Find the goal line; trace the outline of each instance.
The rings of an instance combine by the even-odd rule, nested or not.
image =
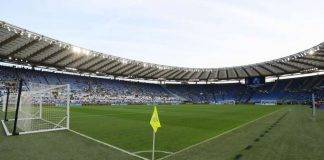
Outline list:
[[[115,146],[104,142],[94,138],[81,133],[73,130],[71,129],[69,129],[69,131],[85,138],[96,142],[101,144],[115,149],[130,155],[145,160],[149,160],[149,159],[138,155],[134,153],[130,152],[126,150]]]

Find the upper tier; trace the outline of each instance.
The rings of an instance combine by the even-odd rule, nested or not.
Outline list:
[[[316,71],[324,69],[324,42],[304,51],[277,59],[265,62],[241,66],[237,66],[221,68],[190,68],[170,66],[149,63],[127,59],[82,48],[38,34],[16,26],[0,21],[0,57],[2,62],[8,62],[17,64],[46,67],[71,72],[88,73],[100,75],[110,75],[128,78],[142,78],[148,80],[167,80],[190,81],[211,81],[237,79],[241,79],[246,77],[261,76],[278,76],[286,74],[290,74]]]

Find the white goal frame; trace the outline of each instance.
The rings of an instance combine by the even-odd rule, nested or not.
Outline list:
[[[234,100],[221,100],[223,101],[219,101],[215,104],[224,105],[235,105],[236,103],[236,101]]]
[[[20,91],[15,94],[9,94],[9,102],[6,102],[6,96],[4,96],[4,101],[3,106],[7,106],[7,113],[11,111],[12,113],[15,112],[15,116],[12,116],[9,118],[1,120],[2,124],[7,136],[27,134],[45,132],[62,130],[66,130],[70,128],[70,85],[49,85],[30,83],[28,91],[22,91],[20,86]],[[14,128],[12,132],[9,128],[12,128],[12,124],[14,124]],[[15,102],[17,104],[11,104]]]
[[[4,112],[5,112],[5,105],[4,107],[5,96],[3,93],[1,97],[0,95],[1,100],[1,104],[0,102],[1,107],[1,111]],[[2,92],[1,90],[0,92]]]
[[[277,100],[261,100],[260,103],[260,105],[277,105]]]

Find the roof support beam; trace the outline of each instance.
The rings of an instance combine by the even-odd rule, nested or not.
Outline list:
[[[75,67],[76,68],[81,68],[85,65],[91,62],[92,61],[97,59],[98,57],[99,59],[99,56],[95,56],[93,57],[88,60],[87,60],[84,62]]]
[[[21,36],[20,33],[18,33],[0,42],[0,47],[5,45],[15,40]]]
[[[233,68],[235,74],[237,78],[240,78],[238,73],[236,69],[237,68]]]
[[[73,60],[70,62],[64,65],[67,66],[68,66],[74,63],[75,63],[80,60],[84,58],[86,56],[82,55],[81,56],[77,58],[74,60]]]
[[[103,68],[107,67],[113,63],[118,62],[116,60],[112,60],[110,61],[106,64],[101,66],[96,69],[97,71],[101,71]]]
[[[179,70],[173,69],[175,70],[171,70],[171,72],[168,72],[160,76],[160,77],[165,78],[166,78],[172,74],[173,74]]]
[[[171,75],[170,75],[167,77],[165,78],[169,79],[173,79],[185,71],[179,70],[177,70],[179,71],[175,73]]]
[[[39,56],[40,54],[54,46],[53,44],[50,44],[46,46],[33,53],[26,57],[27,60],[31,58],[33,58]]]
[[[138,66],[131,68],[133,69],[128,69],[130,70],[126,71],[123,73],[121,74],[128,76],[135,72],[144,68],[142,65],[136,65]]]
[[[302,71],[303,70],[305,69],[304,67],[306,66],[307,68],[306,69],[310,68],[315,67],[313,65],[309,64],[302,63],[298,61],[290,61],[290,65],[292,65],[298,67],[298,65],[303,65],[300,67]]]
[[[194,74],[196,72],[194,71],[189,71],[189,75],[188,73],[189,77],[188,75],[188,80],[190,80]],[[187,77],[186,75],[185,77]]]
[[[218,69],[216,73],[218,73],[216,75],[216,79],[219,79],[219,71]]]
[[[138,74],[147,72],[148,71],[152,69],[153,68],[147,67],[143,67],[143,68],[132,73],[130,73],[130,75],[137,76],[138,76]]]
[[[291,61],[295,62],[307,65],[311,66],[315,68],[321,68],[321,69],[324,67],[316,64],[303,62],[304,61],[293,60]]]
[[[62,48],[57,51],[47,56],[42,59],[41,58],[38,62],[46,61],[54,57],[67,50],[67,48]]]
[[[227,68],[225,69],[226,79],[229,79],[228,73],[228,69]]]
[[[288,71],[276,65],[272,64],[266,63],[268,65],[279,70],[280,71],[286,73],[284,72],[288,72]]]
[[[114,66],[110,68],[110,69],[106,71],[106,73],[114,75],[116,75],[116,71],[117,71],[126,67],[130,65],[128,64],[121,63],[119,64]]]
[[[208,71],[208,74],[206,80],[208,81],[211,74],[211,71]]]
[[[199,78],[203,73],[205,71],[198,71],[200,72],[197,77],[199,80]]]
[[[256,72],[259,76],[263,76],[263,74],[260,74],[262,73],[258,71],[254,66],[250,66],[250,68]]]
[[[136,64],[130,64],[132,63],[128,64],[116,70],[114,73],[121,74],[125,72],[126,70],[136,66]]]
[[[142,77],[148,77],[146,76],[150,75],[154,73],[154,74],[159,73],[162,71],[164,71],[157,68],[155,68],[155,69],[146,73],[142,72],[144,73],[139,75]]]
[[[186,75],[190,73],[190,71],[185,71],[182,76],[181,75],[178,79],[180,80],[183,79]],[[177,77],[176,76],[176,78],[177,78]]]
[[[142,71],[143,72],[134,73],[133,76],[140,77],[144,77],[146,75],[156,71],[157,70],[159,70],[157,68],[149,67],[148,68]]]
[[[297,70],[302,70],[302,68],[298,66],[292,65],[288,63],[278,62],[279,63],[283,65],[286,65]]]
[[[19,52],[24,50],[30,47],[40,41],[37,39],[35,39],[22,46],[11,52],[6,56],[10,57],[14,57],[15,55],[15,54],[19,53]]]
[[[267,71],[273,75],[277,75],[278,74],[274,72],[266,67],[265,67],[262,65],[258,65],[259,67]]]
[[[248,77],[251,77],[251,75],[246,71],[247,70],[243,67],[240,68],[245,72]]]
[[[272,66],[277,68],[278,69],[282,70],[283,71],[285,72],[283,73],[291,73],[291,71],[289,71],[276,63],[275,61],[273,64],[272,62]]]
[[[90,70],[94,67],[100,64],[102,64],[107,61],[109,61],[107,59],[103,58],[103,59],[93,64],[85,69],[86,70]]]
[[[315,56],[324,57],[324,54],[318,54]]]
[[[116,67],[120,65],[122,65],[122,63],[120,62],[118,63],[114,63],[116,64],[111,63],[114,65],[112,65],[105,70],[104,73],[109,74],[113,74],[108,72],[110,71]]]
[[[63,61],[72,57],[73,57],[73,54],[68,54],[63,57],[59,59],[52,63],[53,66],[55,66],[59,63]]]
[[[160,70],[162,71],[151,75],[151,77],[155,78],[159,78],[163,75],[173,70],[167,69],[163,69],[165,70]]]
[[[324,63],[324,60],[315,58],[313,57],[304,57],[300,58],[303,59],[307,60],[320,62]]]
[[[190,78],[194,72],[195,71],[187,71],[180,79],[180,80],[189,79],[190,79]]]

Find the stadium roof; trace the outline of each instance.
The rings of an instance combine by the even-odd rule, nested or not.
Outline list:
[[[236,79],[241,79],[246,77],[261,76],[277,76],[289,74],[308,72],[315,72],[324,68],[324,42],[304,51],[277,59],[264,62],[247,65],[221,68],[190,68],[170,66],[149,63],[127,59],[82,48],[32,32],[22,28],[0,21],[0,57],[2,62],[7,62],[38,67],[42,67],[53,68],[64,71],[102,75],[110,75],[131,78],[138,78],[158,80],[198,81],[212,81]]]

